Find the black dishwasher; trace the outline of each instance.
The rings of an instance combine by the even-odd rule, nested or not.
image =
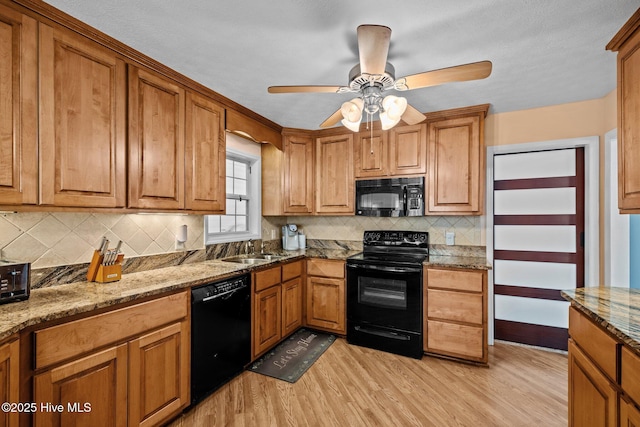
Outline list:
[[[241,372],[250,361],[251,353],[251,317],[250,294],[250,275],[244,275],[225,280],[193,288],[191,292],[192,300],[191,323],[191,404],[198,402]]]

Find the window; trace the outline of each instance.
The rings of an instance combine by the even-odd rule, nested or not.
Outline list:
[[[261,209],[260,172],[260,158],[235,150],[227,149],[226,170],[226,215],[205,215],[205,244],[239,241],[261,238],[260,231]]]

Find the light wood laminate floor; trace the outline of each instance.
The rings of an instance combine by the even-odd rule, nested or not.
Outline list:
[[[251,427],[274,426],[426,426],[567,426],[567,355],[499,342],[490,347],[489,369],[431,357],[417,360],[347,344],[344,339],[338,339],[296,383],[292,384],[251,372],[243,373],[171,423],[171,427],[206,426],[242,426]]]

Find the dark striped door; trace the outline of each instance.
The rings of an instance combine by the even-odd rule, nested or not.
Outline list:
[[[568,327],[568,303],[560,295],[560,290],[584,287],[584,148],[569,149],[498,155],[494,156],[494,255],[495,335],[496,339],[558,349],[567,349]]]

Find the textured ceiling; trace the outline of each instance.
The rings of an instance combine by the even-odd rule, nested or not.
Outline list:
[[[604,47],[640,5],[639,0],[497,0],[475,1],[452,0],[352,1],[326,0],[230,0],[48,0],[50,4],[283,126],[314,129],[353,94],[267,94],[269,85],[348,85],[348,71],[357,63],[356,27],[361,24],[382,24],[392,29],[389,59],[396,69],[396,77],[482,60],[493,61],[493,74],[485,80],[455,83],[403,92],[410,104],[424,112],[488,103],[492,106],[490,112],[504,112],[603,97],[616,87],[615,55]]]

